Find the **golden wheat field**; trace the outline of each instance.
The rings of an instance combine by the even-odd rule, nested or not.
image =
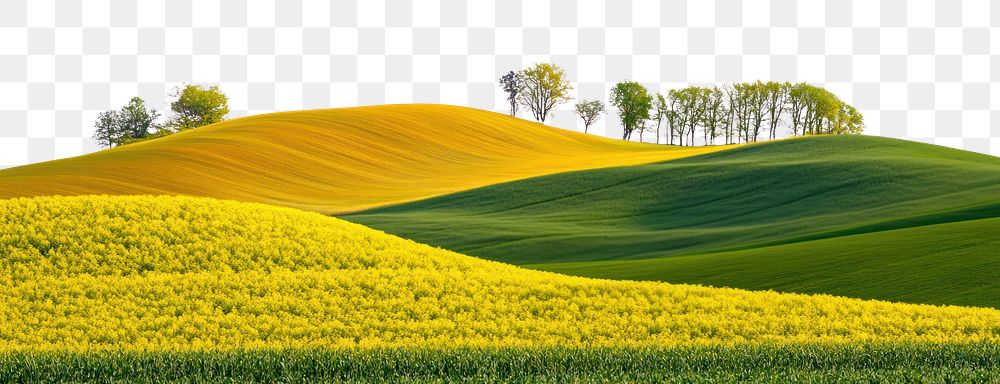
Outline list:
[[[245,348],[338,347],[535,346],[656,346],[847,342],[959,342],[1000,340],[1000,311],[992,309],[900,304],[844,298],[652,283],[597,280],[528,270],[429,247],[320,214],[267,205],[201,198],[157,196],[26,197],[0,201],[0,296],[0,350],[225,350]]]
[[[74,158],[29,165],[0,171],[0,198],[51,195],[111,194],[116,195],[145,194],[194,195],[289,206],[326,213],[338,213],[413,200],[528,177],[574,170],[649,163],[716,151],[723,147],[681,148],[624,142],[554,128],[505,115],[470,108],[441,105],[392,105],[277,113],[240,118],[146,142],[137,143]]]

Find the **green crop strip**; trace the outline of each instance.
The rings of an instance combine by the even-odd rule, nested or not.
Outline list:
[[[736,381],[829,382],[988,382],[1000,379],[1000,344],[912,344],[860,345],[842,344],[739,347],[703,347],[664,349],[583,348],[499,349],[252,350],[225,352],[105,352],[83,353],[47,352],[21,352],[0,354],[0,382],[230,382],[481,382],[732,382]]]

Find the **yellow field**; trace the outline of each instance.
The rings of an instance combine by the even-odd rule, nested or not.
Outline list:
[[[191,197],[85,196],[8,199],[0,201],[0,308],[0,350],[160,350],[306,347],[483,346],[665,346],[703,344],[1000,340],[1000,310],[901,304],[842,298],[651,283],[597,280],[526,270],[437,249],[315,213],[265,205]]]
[[[682,148],[625,142],[557,129],[500,114],[468,108],[442,105],[392,105],[265,114],[237,119],[150,141],[129,145],[84,156],[9,169],[0,171],[0,198],[51,195],[118,194],[160,194],[204,196],[289,206],[326,213],[339,213],[419,199],[512,180],[571,170],[649,163],[715,151],[724,147]]]

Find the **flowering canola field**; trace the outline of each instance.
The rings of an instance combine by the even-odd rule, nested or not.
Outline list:
[[[319,214],[268,205],[189,197],[147,196],[27,197],[0,201],[0,351],[165,351],[319,347],[651,347],[841,342],[947,342],[1000,341],[1000,311],[993,309],[902,304],[818,295],[787,294],[656,283],[597,280],[522,269],[426,246]]]
[[[567,171],[650,163],[717,151],[732,147],[672,147],[626,142],[554,128],[493,112],[447,105],[389,105],[262,114],[235,119],[161,138],[71,158],[0,170],[0,198],[54,195],[106,194],[111,195],[192,195],[280,205],[327,213],[340,213],[420,199],[502,182]]]

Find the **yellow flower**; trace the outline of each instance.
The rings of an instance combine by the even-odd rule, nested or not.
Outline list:
[[[787,294],[659,283],[598,280],[527,270],[434,248],[319,214],[265,205],[189,197],[87,196],[26,198],[0,201],[0,350],[228,350],[240,348],[462,346],[662,346],[721,344],[929,341],[933,342],[1000,341],[1000,310],[903,304],[819,295]]]

